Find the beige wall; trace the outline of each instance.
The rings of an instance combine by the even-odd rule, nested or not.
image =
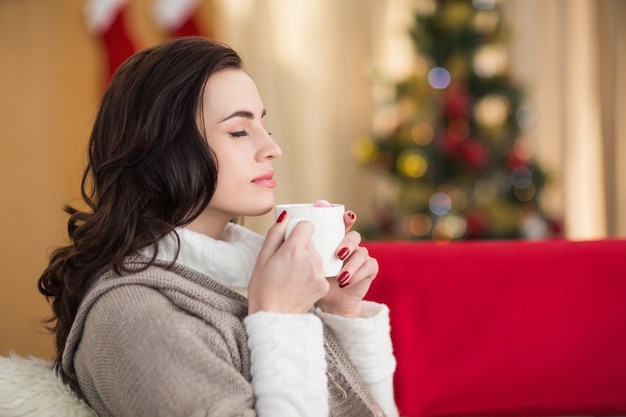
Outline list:
[[[45,266],[51,249],[64,242],[66,217],[62,211],[63,204],[78,202],[78,192],[85,145],[104,81],[101,69],[103,55],[98,40],[89,34],[84,23],[82,0],[22,0],[0,2],[0,218],[3,224],[3,236],[0,240],[0,356],[12,351],[25,355],[35,355],[48,358],[52,355],[52,341],[40,321],[49,314],[49,307],[36,288],[37,279]],[[133,1],[129,14],[137,44],[142,47],[160,40],[162,36],[151,24],[145,12],[149,5],[149,0]]]
[[[63,217],[60,208],[70,193],[79,141],[75,134],[81,127],[77,122],[71,129],[67,119],[68,109],[76,104],[71,97],[74,91],[65,91],[64,68],[70,67],[64,62],[66,54],[62,30],[77,32],[79,24],[68,25],[63,29],[67,20],[62,17],[68,12],[54,4],[61,2],[39,1],[0,2],[0,48],[2,60],[0,67],[0,193],[2,199],[0,214],[3,224],[4,235],[0,242],[0,253],[2,268],[0,280],[0,354],[12,350],[22,354],[50,355],[50,340],[38,322],[49,313],[47,305],[36,289],[36,280],[44,265],[49,246],[61,241]],[[84,73],[82,61],[80,68],[73,70],[78,82]],[[83,100],[84,109],[93,105]]]

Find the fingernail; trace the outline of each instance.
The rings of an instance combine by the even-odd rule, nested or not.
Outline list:
[[[340,286],[347,283],[348,280],[349,282],[350,276],[350,275],[348,271],[343,271],[337,278],[337,280]]]
[[[339,286],[339,288],[343,288],[349,285],[350,284],[350,280],[347,281],[343,283],[341,283],[337,286]]]
[[[345,260],[349,254],[350,250],[346,247],[342,247],[337,254],[338,258],[341,260]]]
[[[356,219],[354,218],[356,217],[354,212],[348,211],[350,212],[347,212],[348,217],[352,220]]]
[[[284,210],[279,216],[276,221],[276,223],[281,223],[284,219],[286,215],[286,210]]]

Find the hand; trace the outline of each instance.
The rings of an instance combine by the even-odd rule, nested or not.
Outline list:
[[[317,302],[317,306],[327,313],[336,314],[348,317],[362,317],[362,301],[370,287],[371,283],[379,271],[378,261],[370,256],[366,248],[360,246],[361,237],[358,232],[350,230],[356,221],[356,215],[352,212],[346,212],[344,219],[346,226],[346,235],[340,244],[336,253],[339,258],[345,259],[344,265],[335,278],[328,279],[330,286],[328,293]]]
[[[284,240],[289,216],[286,212],[284,217],[270,228],[260,252],[248,286],[249,314],[259,311],[270,311],[284,313],[306,313],[314,306],[315,302],[327,293],[329,288],[329,282],[324,276],[324,270],[321,257],[314,247],[311,239],[315,227],[310,221],[301,221],[294,228],[288,239]]]

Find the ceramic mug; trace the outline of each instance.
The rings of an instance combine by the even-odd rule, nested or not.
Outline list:
[[[312,222],[315,228],[312,238],[313,244],[316,249],[322,258],[326,277],[335,277],[338,273],[343,265],[343,261],[336,256],[336,252],[340,243],[345,236],[345,228],[344,217],[345,209],[344,205],[338,204],[329,204],[321,206],[316,203],[307,203],[303,204],[281,204],[276,206],[275,211],[276,218],[285,210],[289,215],[289,220],[285,237],[286,240],[299,221],[306,220]]]

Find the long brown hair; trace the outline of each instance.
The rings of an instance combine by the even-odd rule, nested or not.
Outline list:
[[[157,242],[176,227],[189,223],[204,210],[214,193],[217,179],[217,162],[198,125],[203,111],[202,97],[206,80],[215,72],[228,68],[241,68],[241,59],[232,49],[202,38],[179,38],[139,52],[128,59],[116,72],[101,101],[88,144],[88,163],[82,178],[81,195],[89,209],[83,212],[66,205],[65,210],[70,216],[68,222],[69,245],[57,248],[50,256],[49,264],[38,281],[38,290],[51,301],[53,315],[50,319],[56,340],[56,362],[60,363],[67,337],[81,301],[102,268],[113,268],[119,273],[125,270],[122,259],[147,246],[157,247]]]

